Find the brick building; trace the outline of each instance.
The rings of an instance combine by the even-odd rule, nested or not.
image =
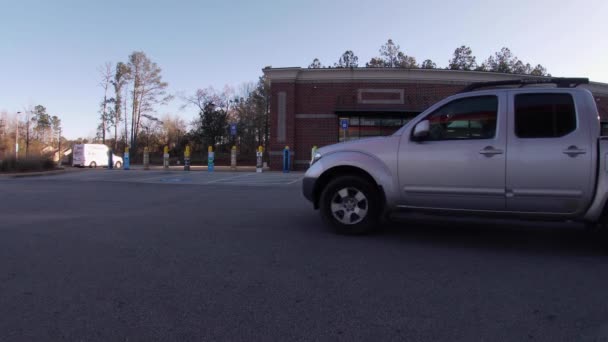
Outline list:
[[[533,78],[528,76],[482,72],[424,69],[347,68],[342,69],[266,68],[262,71],[271,81],[271,106],[270,165],[272,169],[282,169],[282,150],[288,145],[291,152],[291,164],[293,169],[306,169],[311,156],[311,148],[315,145],[319,147],[345,140],[358,139],[364,137],[391,134],[412,118],[436,102],[461,90],[467,85],[474,82],[509,80],[516,78]],[[592,91],[596,97],[601,117],[608,121],[608,84],[592,82],[584,86]],[[341,121],[345,121],[349,124],[346,130],[340,128]]]

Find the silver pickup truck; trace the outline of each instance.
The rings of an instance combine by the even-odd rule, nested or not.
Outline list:
[[[516,80],[471,85],[460,93],[445,99],[429,108],[390,136],[351,141],[323,147],[317,151],[303,180],[303,194],[320,212],[324,220],[340,234],[359,234],[367,232],[376,226],[380,218],[395,210],[503,216],[522,219],[579,221],[594,225],[602,223],[605,217],[608,191],[608,141],[601,137],[600,119],[595,100],[590,91],[576,86],[589,81],[585,79],[550,78],[536,81]]]

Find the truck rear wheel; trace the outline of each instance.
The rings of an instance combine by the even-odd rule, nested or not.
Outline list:
[[[119,161],[117,161],[114,166],[116,169],[120,169],[122,167],[122,163]]]
[[[97,166],[96,161],[95,163],[94,161],[90,163],[89,166],[91,168],[96,168]]]
[[[323,219],[336,233],[350,235],[356,235],[368,233],[374,230],[379,223],[379,218],[381,211],[381,202],[378,189],[367,180],[357,176],[340,176],[329,183],[322,192],[320,199],[320,212]]]

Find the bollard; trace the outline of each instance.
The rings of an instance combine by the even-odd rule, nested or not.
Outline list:
[[[144,149],[143,158],[144,170],[149,170],[149,166],[150,162],[149,157],[149,152],[148,147],[145,147]]]
[[[188,145],[185,147],[184,156],[184,171],[190,171],[190,157],[191,151],[190,153],[190,148]]]
[[[112,170],[114,165],[113,160],[113,152],[111,148],[109,149],[108,150],[108,170]]]
[[[262,173],[263,171],[263,147],[261,146],[259,146],[257,151],[256,154],[256,172],[258,173]]]
[[[311,150],[311,163],[314,159],[314,157],[318,148],[316,147],[318,146],[314,145]]]
[[[237,151],[236,146],[233,146],[231,150],[231,168],[232,170],[236,170],[237,168]]]
[[[169,150],[168,146],[166,146],[164,147],[163,160],[163,165],[164,169],[168,169],[169,167]]]
[[[214,170],[214,155],[213,148],[214,147],[210,146],[208,148],[208,172],[213,172]]]
[[[125,150],[123,160],[123,169],[125,170],[129,170],[130,168],[129,148],[130,147],[125,147]]]
[[[290,169],[290,153],[289,146],[285,146],[285,148],[283,152],[283,172],[285,173],[289,173]]]

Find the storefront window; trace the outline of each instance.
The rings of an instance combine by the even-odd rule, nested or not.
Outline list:
[[[339,133],[339,142],[353,140],[367,137],[391,135],[417,115],[414,113],[405,113],[400,115],[340,115],[340,120],[344,119],[348,120],[349,125],[346,131],[340,128]]]

